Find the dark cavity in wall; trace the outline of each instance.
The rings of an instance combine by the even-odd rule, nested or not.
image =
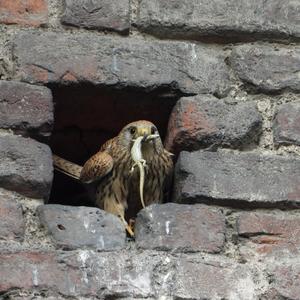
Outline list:
[[[50,144],[52,152],[70,161],[83,165],[85,161],[98,151],[102,144],[107,140],[117,135],[123,126],[133,121],[144,119],[153,122],[157,127],[163,139],[165,137],[169,116],[172,109],[180,95],[174,91],[166,88],[162,88],[151,91],[127,89],[118,90],[99,87],[87,83],[65,86],[57,85],[49,86],[52,90],[55,108],[55,120],[54,129],[51,137]],[[94,205],[90,201],[85,188],[77,181],[65,175],[55,171],[53,184],[49,202],[70,205]]]

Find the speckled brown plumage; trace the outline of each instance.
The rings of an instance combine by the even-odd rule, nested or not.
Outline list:
[[[80,174],[80,180],[87,183],[97,182],[97,187],[95,201],[99,207],[109,212],[124,218],[126,212],[127,218],[134,217],[138,211],[142,208],[140,200],[139,189],[139,172],[136,168],[133,173],[129,171],[134,163],[131,158],[130,151],[134,139],[138,137],[158,133],[156,128],[152,122],[142,120],[131,123],[124,127],[117,136],[109,140],[101,147],[100,151],[90,158],[84,165]],[[147,162],[147,166],[145,170],[144,197],[145,204],[158,203],[162,202],[165,194],[169,191],[172,175],[173,165],[170,153],[164,149],[162,142],[160,137],[142,144],[142,153],[143,157]]]

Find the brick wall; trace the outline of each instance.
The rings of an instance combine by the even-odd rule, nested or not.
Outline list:
[[[291,0],[211,0],[117,0],[63,0],[0,0],[0,299],[220,299],[237,300],[300,299],[300,95],[300,2]],[[81,163],[109,137],[129,121],[143,118],[154,121],[164,136],[167,149],[174,152],[177,159],[174,182],[173,203],[150,206],[140,212],[136,221],[136,240],[128,240],[118,219],[94,207],[47,204],[52,187],[51,203],[72,204],[78,191],[55,174],[54,184],[51,150]],[[73,190],[71,197],[65,190]],[[62,196],[55,202],[57,194]]]

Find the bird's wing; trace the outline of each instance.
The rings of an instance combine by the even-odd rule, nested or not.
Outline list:
[[[110,173],[113,167],[113,159],[109,153],[105,151],[99,151],[99,152],[92,156],[84,165],[81,171],[80,176],[80,180],[83,182],[87,183],[91,183],[99,180],[105,176],[106,175]]]

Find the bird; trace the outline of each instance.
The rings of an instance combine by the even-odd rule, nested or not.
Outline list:
[[[131,156],[131,149],[135,140],[139,137],[144,137],[144,141],[141,145],[141,153],[143,158],[147,163],[145,168],[144,199],[145,206],[155,203],[162,203],[164,199],[169,198],[172,181],[173,169],[172,154],[165,149],[156,126],[152,122],[145,120],[139,120],[128,124],[122,128],[118,135],[110,139],[103,144],[98,152],[86,161],[82,167],[53,154],[54,167],[58,170],[86,184],[94,184],[96,187],[94,198],[94,202],[99,208],[117,216],[123,221],[126,226],[128,220],[134,219],[138,211],[142,209],[140,198],[139,189],[140,175],[138,169],[132,169],[135,163]],[[146,139],[151,135],[157,135],[156,139]],[[129,234],[134,235],[130,228],[126,227]]]

